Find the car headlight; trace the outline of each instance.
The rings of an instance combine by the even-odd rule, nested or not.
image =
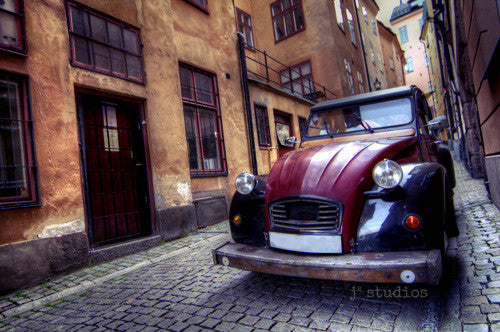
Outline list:
[[[384,159],[384,160],[376,164],[372,172],[373,178],[376,184],[381,187],[387,189],[396,187],[400,184],[403,178],[403,171],[400,165],[393,161],[388,159]]]
[[[235,184],[236,190],[240,193],[245,195],[251,193],[253,190],[255,186],[255,176],[251,174],[246,172],[242,172],[237,176],[235,180]]]

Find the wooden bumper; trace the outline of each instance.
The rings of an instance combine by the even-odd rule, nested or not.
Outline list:
[[[424,283],[436,286],[440,281],[442,270],[441,254],[439,250],[423,251],[391,252],[377,252],[336,255],[317,255],[294,253],[234,243],[230,242],[217,249],[213,250],[214,263],[246,270],[281,275],[321,279],[364,282],[391,283]]]

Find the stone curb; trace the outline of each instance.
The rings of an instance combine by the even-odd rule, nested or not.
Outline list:
[[[147,258],[143,261],[129,267],[108,274],[91,281],[84,281],[78,285],[62,290],[37,300],[32,301],[11,309],[6,310],[0,314],[0,318],[5,319],[39,307],[51,302],[59,300],[63,298],[86,290],[92,287],[102,284],[107,281],[135,271],[148,266],[185,253],[193,249],[208,243],[210,245],[227,240],[229,240],[228,233],[222,233],[206,239],[201,242],[190,244],[186,246],[164,254],[155,258]]]

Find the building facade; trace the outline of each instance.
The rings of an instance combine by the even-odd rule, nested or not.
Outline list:
[[[294,147],[287,138],[295,136],[298,142],[310,109],[317,101],[369,91],[355,6],[351,1],[191,0],[152,1],[146,0],[7,0],[0,3],[0,182],[0,293],[21,288],[76,269],[153,246],[227,218],[228,202],[234,191],[234,179],[242,170],[265,175],[279,157]]]
[[[387,87],[391,88],[405,85],[404,66],[404,53],[401,48],[399,42],[397,35],[392,32],[392,30],[379,21],[378,24],[378,29],[380,40],[384,65],[384,71],[387,82]]]

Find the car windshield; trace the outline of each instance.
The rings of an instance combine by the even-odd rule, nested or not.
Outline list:
[[[406,98],[397,99],[374,103],[344,107],[344,108],[333,109],[315,113],[310,116],[306,133],[308,137],[328,135],[333,136],[362,131],[372,131],[383,128],[406,125],[412,122],[412,108],[410,99]]]

